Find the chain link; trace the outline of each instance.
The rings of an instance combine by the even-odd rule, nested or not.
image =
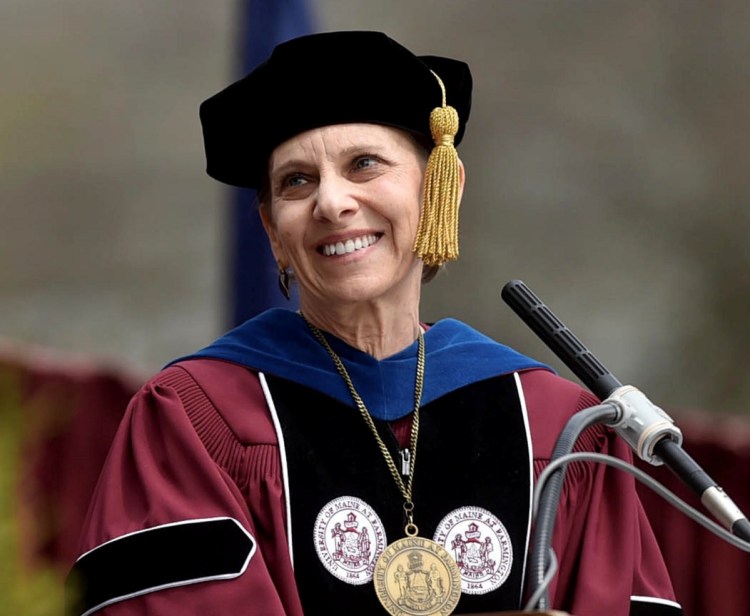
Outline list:
[[[425,358],[424,337],[420,326],[418,337],[418,348],[414,398],[414,414],[411,432],[410,444],[411,466],[406,486],[390,452],[380,436],[370,414],[358,393],[342,361],[329,344],[321,330],[311,323],[301,312],[300,314],[315,337],[325,349],[331,358],[337,370],[344,381],[360,413],[373,435],[391,473],[404,499],[404,508],[407,518],[407,528],[416,529],[413,520],[413,510],[414,506],[411,498],[416,456],[416,452],[419,428],[419,410],[421,403],[424,379]]]

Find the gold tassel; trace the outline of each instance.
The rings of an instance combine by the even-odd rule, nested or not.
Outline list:
[[[442,106],[432,110],[430,117],[430,128],[435,145],[428,159],[425,176],[422,212],[413,250],[426,265],[433,266],[440,266],[446,261],[458,259],[458,216],[460,179],[458,155],[453,143],[459,127],[459,121],[457,111],[446,103],[445,87],[438,75],[431,71],[436,78],[442,91]]]

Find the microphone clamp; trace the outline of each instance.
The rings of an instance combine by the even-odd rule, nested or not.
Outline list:
[[[679,446],[683,441],[683,435],[670,416],[662,409],[654,404],[636,387],[629,385],[625,385],[617,388],[611,392],[603,404],[610,404],[618,410],[617,418],[609,424],[631,447],[641,459],[655,466],[663,465],[664,461],[654,452],[656,445],[665,438],[675,442]]]

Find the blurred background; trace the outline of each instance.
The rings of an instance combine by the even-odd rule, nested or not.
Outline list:
[[[313,7],[318,29],[382,29],[415,51],[464,58],[472,67],[476,83],[473,113],[461,153],[469,174],[461,221],[462,257],[426,289],[425,319],[457,315],[501,340],[543,356],[544,350],[499,300],[499,289],[508,279],[523,278],[620,379],[636,383],[665,405],[742,413],[750,407],[750,380],[745,378],[750,352],[750,329],[744,325],[750,294],[750,173],[750,5],[742,0],[709,2],[529,2],[524,0],[400,1],[317,0]],[[0,336],[98,357],[148,375],[173,358],[204,345],[227,327],[226,242],[230,191],[205,175],[197,105],[238,75],[239,2],[55,0],[6,0],[0,7],[3,83],[0,93],[0,293]]]
[[[468,172],[461,214],[461,259],[425,288],[423,319],[455,316],[569,374],[499,299],[500,288],[510,279],[523,279],[622,381],[635,384],[676,417],[699,418],[694,438],[711,437],[733,452],[748,452],[747,414],[750,409],[750,328],[746,325],[750,297],[750,144],[750,5],[743,0],[681,1],[379,0],[309,0],[315,30],[381,29],[417,53],[453,56],[469,62],[475,78],[474,106],[461,153]],[[74,542],[44,510],[77,493],[66,511],[68,532],[80,518],[83,496],[59,474],[63,458],[73,466],[82,454],[102,451],[132,389],[171,359],[204,346],[231,325],[233,192],[205,176],[198,104],[241,74],[240,50],[250,1],[199,1],[5,0],[0,6],[0,355],[6,417],[16,407],[21,446],[8,445],[7,460],[20,459],[21,500],[8,500],[5,538],[25,532],[37,538],[15,547],[27,561],[40,553],[68,558]],[[72,446],[60,418],[98,427]],[[111,397],[105,407],[83,385]]]

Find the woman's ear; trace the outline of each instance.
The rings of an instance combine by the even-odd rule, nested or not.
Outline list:
[[[259,209],[262,224],[268,238],[274,258],[281,268],[288,267],[288,261],[280,241],[273,222],[270,211],[270,207],[262,204]]]
[[[459,208],[461,203],[465,182],[465,168],[463,162],[459,157],[458,161],[459,169],[459,189],[458,200]]]

